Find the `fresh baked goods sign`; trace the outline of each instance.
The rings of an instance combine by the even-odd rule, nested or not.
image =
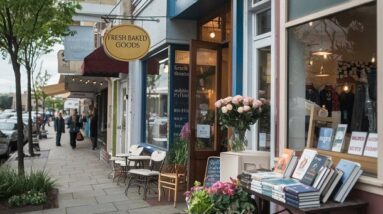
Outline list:
[[[150,38],[147,32],[142,28],[135,25],[123,24],[125,25],[119,25],[112,28],[104,34],[104,50],[107,55],[117,60],[122,61],[129,61],[139,59],[145,56],[149,50],[150,46]]]

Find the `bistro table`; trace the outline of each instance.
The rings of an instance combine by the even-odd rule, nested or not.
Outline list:
[[[283,212],[304,214],[319,213],[324,213],[326,214],[334,211],[349,210],[355,210],[359,214],[363,214],[367,213],[367,209],[368,203],[364,201],[357,199],[347,199],[344,203],[339,203],[330,201],[326,203],[320,205],[320,207],[300,209],[296,207],[291,206],[266,195],[256,192],[248,188],[243,187],[244,191],[248,192],[250,194],[255,196],[258,208],[258,213],[265,214],[270,214],[269,206],[270,202],[277,204],[285,208],[285,209],[276,213],[281,213]]]
[[[134,156],[127,156],[126,158],[127,162],[128,160],[131,161],[135,161],[133,162],[138,163],[138,164],[139,165],[135,164],[136,168],[138,165],[138,167],[142,167],[144,166],[144,162],[146,161],[150,161],[151,157],[152,156],[140,155],[136,155]]]

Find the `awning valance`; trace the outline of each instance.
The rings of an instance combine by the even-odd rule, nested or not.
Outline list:
[[[102,46],[101,46],[84,58],[84,63],[82,68],[84,77],[85,76],[89,76],[108,77],[118,77],[119,73],[123,73],[127,74],[129,71],[129,63],[116,60],[106,55]]]
[[[46,95],[51,96],[57,95],[59,94],[63,94],[68,92],[65,88],[65,83],[60,83],[56,84],[48,85],[42,88],[43,91]]]

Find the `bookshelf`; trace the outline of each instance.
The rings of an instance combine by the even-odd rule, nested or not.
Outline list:
[[[377,174],[377,158],[370,157],[357,155],[349,154],[345,152],[339,152],[317,149],[314,143],[315,128],[318,122],[321,123],[335,123],[334,119],[330,117],[317,117],[319,108],[312,106],[310,110],[310,118],[307,137],[306,148],[313,149],[311,150],[316,150],[319,154],[328,156],[332,157],[333,165],[336,165],[340,159],[344,159],[360,163],[364,172],[368,174],[375,175]],[[348,142],[345,142],[345,145],[348,145]]]

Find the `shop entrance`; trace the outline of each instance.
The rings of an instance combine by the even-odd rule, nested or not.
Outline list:
[[[218,125],[217,114],[216,109],[214,104],[217,99],[222,97],[223,94],[227,94],[226,90],[222,90],[222,75],[227,76],[227,44],[222,44],[207,42],[192,40],[190,44],[190,63],[189,108],[189,117],[191,133],[189,144],[188,179],[188,187],[192,186],[195,180],[202,182],[204,179],[207,158],[211,156],[219,156],[222,144],[221,139],[223,139],[221,130]]]

